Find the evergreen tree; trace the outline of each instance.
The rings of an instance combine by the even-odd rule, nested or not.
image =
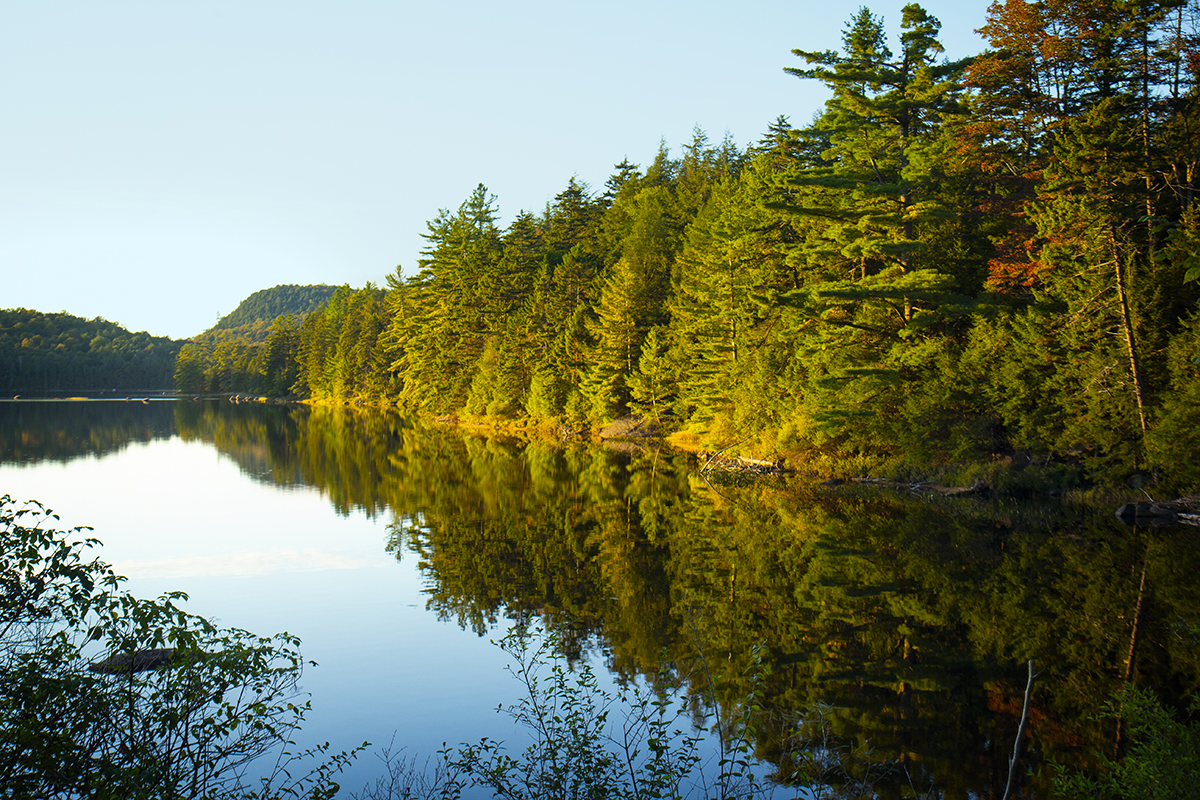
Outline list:
[[[818,163],[801,163],[786,175],[783,198],[767,204],[802,219],[802,238],[790,253],[801,274],[799,289],[778,295],[776,302],[789,309],[789,331],[796,341],[796,356],[803,365],[807,415],[853,447],[874,449],[918,440],[928,412],[949,413],[940,392],[914,403],[917,387],[926,388],[929,370],[940,368],[971,310],[969,276],[954,276],[936,268],[957,263],[950,255],[958,245],[945,235],[945,225],[954,223],[956,209],[941,192],[947,161],[946,122],[962,113],[960,77],[964,62],[939,62],[938,22],[915,3],[904,7],[899,55],[895,58],[885,42],[883,23],[864,8],[853,18],[843,37],[844,53],[794,50],[813,67],[787,70],[800,78],[821,80],[834,91],[824,114],[815,124],[831,142]]]
[[[503,235],[503,254],[494,273],[484,276],[481,290],[487,335],[479,360],[476,364],[465,409],[469,413],[496,416],[513,416],[523,407],[529,390],[530,377],[547,345],[548,332],[541,328],[542,321],[534,320],[528,301],[547,258],[546,236],[533,216],[522,212]]]
[[[444,210],[430,223],[426,238],[429,244],[420,263],[420,271],[411,283],[410,299],[415,301],[411,312],[402,323],[403,330],[391,330],[386,334],[388,367],[401,380],[399,399],[407,405],[442,413],[459,411],[467,400],[475,364],[483,350],[491,325],[498,321],[487,316],[489,300],[482,289],[499,281],[502,250],[501,232],[496,225],[495,198],[480,184],[454,215]]]
[[[837,259],[862,277],[896,265],[906,272],[919,267],[920,225],[946,213],[937,194],[936,144],[939,124],[949,115],[961,113],[959,77],[965,62],[939,63],[934,59],[944,50],[935,37],[941,24],[915,3],[903,7],[901,52],[897,59],[886,45],[882,21],[864,8],[855,16],[843,37],[845,53],[793,50],[813,66],[809,69],[786,68],[787,73],[825,83],[834,93],[818,126],[827,129],[832,148],[821,156],[827,165],[807,167],[790,178],[791,185],[816,190],[801,203],[787,206],[791,212],[827,220],[819,235],[826,245],[818,249],[808,247],[814,259]]]
[[[573,176],[564,190],[555,196],[555,200],[546,210],[542,224],[547,255],[551,264],[560,263],[567,253],[575,251],[577,257],[585,253],[588,257],[601,255],[598,237],[600,220],[605,205],[592,197],[588,185],[579,183]]]
[[[670,308],[675,360],[684,370],[676,378],[681,388],[679,414],[703,422],[719,414],[735,418],[745,398],[738,389],[746,384],[739,372],[753,352],[764,346],[777,311],[759,301],[761,296],[794,288],[791,269],[785,260],[785,252],[796,236],[786,215],[761,204],[771,190],[778,165],[776,152],[764,151],[738,178],[728,177],[717,186],[700,215],[689,228],[687,242],[677,261]]]
[[[992,262],[993,280],[1000,286],[1018,284],[1033,287],[1032,305],[1011,323],[995,396],[1016,441],[1058,452],[1085,456],[1116,470],[1132,468],[1142,459],[1141,441],[1152,425],[1155,389],[1167,380],[1160,358],[1168,333],[1187,310],[1195,294],[1179,291],[1190,247],[1187,179],[1177,180],[1189,137],[1188,128],[1190,81],[1182,67],[1182,18],[1176,2],[1067,2],[1026,7],[1013,3],[994,7],[986,31],[997,49],[982,56],[973,69],[980,70],[978,116],[988,131],[1032,131],[1021,144],[1035,193],[1018,193],[1025,230],[1013,227]],[[994,135],[987,144],[994,152],[1017,151],[1013,134]],[[1024,97],[1009,97],[999,79],[1006,72],[1024,86]],[[1035,377],[1057,388],[1048,403],[1029,390]],[[1061,46],[1037,46],[1037,31],[1051,31]]]
[[[174,376],[175,386],[177,391],[189,393],[202,392],[207,390],[205,371],[206,354],[202,346],[192,343],[187,343],[181,348],[176,361]]]
[[[333,376],[331,369],[333,359],[345,314],[346,306],[352,291],[348,285],[343,285],[333,294],[322,308],[307,315],[301,329],[299,349],[299,374],[297,384],[302,393],[315,397],[332,397]]]
[[[636,367],[643,340],[650,329],[666,321],[666,304],[676,241],[676,230],[671,217],[675,200],[666,186],[651,186],[641,190],[631,202],[630,229],[621,246],[622,255],[606,279],[596,307],[597,318],[592,330],[596,343],[584,389],[596,418],[609,419],[624,413],[630,398],[627,380]]]
[[[275,318],[265,345],[264,368],[264,392],[278,396],[291,394],[299,377],[300,325],[298,318],[290,313]]]

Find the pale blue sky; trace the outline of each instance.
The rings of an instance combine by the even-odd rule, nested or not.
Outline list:
[[[453,3],[206,0],[179,2],[3,0],[0,17],[0,305],[105,317],[133,329],[180,338],[197,334],[255,290],[283,283],[379,283],[399,265],[411,273],[424,241],[419,237],[439,208],[456,208],[481,181],[497,196],[504,223],[522,209],[540,212],[572,175],[598,189],[623,157],[645,165],[663,139],[676,155],[697,124],[716,142],[728,131],[740,147],[756,140],[779,113],[803,125],[825,100],[820,86],[785,75],[781,68],[799,63],[790,49],[833,49],[858,3],[751,0],[739,2],[461,2]],[[943,22],[942,40],[951,59],[980,52],[986,1],[931,0],[923,5]],[[867,4],[885,20],[895,43],[902,1]]]

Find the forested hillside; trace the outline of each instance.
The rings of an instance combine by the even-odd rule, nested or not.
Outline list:
[[[1196,3],[1087,1],[1036,4],[994,3],[982,30],[991,48],[975,58],[948,63],[938,40],[939,23],[917,5],[906,6],[897,31],[863,8],[848,22],[839,50],[795,51],[789,74],[826,85],[833,95],[812,123],[796,128],[781,116],[752,147],[710,142],[702,132],[675,157],[665,148],[645,167],[622,161],[601,191],[571,180],[546,209],[499,227],[497,201],[484,186],[428,223],[428,246],[413,276],[390,275],[386,287],[340,288],[320,311],[271,333],[260,385],[279,391],[295,371],[294,389],[317,401],[393,403],[436,414],[524,417],[582,427],[632,413],[764,456],[853,455],[926,465],[998,459],[1019,451],[1112,477],[1156,469],[1177,482],[1200,482],[1200,326],[1197,315],[1196,167],[1200,164]]]
[[[154,337],[145,332],[132,333],[119,325],[100,318],[89,320],[62,313],[46,313],[21,308],[0,310],[0,393],[118,390],[170,390],[177,356],[182,343],[163,337]]]
[[[329,285],[301,285],[287,284],[261,290],[253,293],[243,300],[234,311],[222,317],[207,334],[225,330],[239,330],[245,332],[251,339],[260,341],[265,338],[265,332],[273,321],[282,315],[302,316],[325,303],[337,288]]]
[[[300,318],[324,304],[337,288],[329,285],[280,285],[253,293],[241,302],[233,312],[221,318],[215,326],[194,338],[181,352],[175,375],[177,389],[187,392],[218,392],[267,391],[277,395],[288,394],[296,379],[293,356],[278,351],[279,332],[295,329]],[[267,342],[276,333],[273,343]]]

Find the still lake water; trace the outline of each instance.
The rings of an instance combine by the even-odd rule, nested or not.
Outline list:
[[[1125,681],[1152,688],[1171,705],[1195,694],[1200,678],[1200,563],[1195,528],[1129,529],[1114,521],[1111,508],[924,498],[779,480],[710,482],[684,454],[511,439],[418,424],[399,415],[273,406],[159,402],[0,402],[0,493],[50,505],[66,526],[89,525],[104,543],[102,554],[142,597],[177,589],[189,593],[188,611],[258,633],[289,632],[302,638],[304,655],[320,663],[302,681],[314,701],[307,734],[338,749],[392,740],[422,755],[485,736],[515,741],[520,735],[495,709],[518,698],[503,655],[492,643],[522,613],[568,624],[568,653],[624,679],[655,674],[665,658],[684,677],[703,664],[725,677],[716,701],[729,715],[749,690],[755,646],[761,647],[762,705],[756,751],[780,775],[803,767],[790,755],[832,740],[905,771],[880,785],[886,797],[911,782],[951,797],[1001,796],[1030,657],[1041,666],[1027,747],[1030,766],[1046,775],[1048,762],[1080,764],[1117,746],[1115,725],[1088,716]],[[369,781],[377,767],[368,753],[341,782],[349,790]],[[823,730],[795,729],[792,713],[824,708]],[[1027,780],[1026,797],[1050,794],[1044,778]],[[680,680],[698,698],[704,682]]]

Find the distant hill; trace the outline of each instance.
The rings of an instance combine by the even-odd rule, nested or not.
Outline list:
[[[328,285],[280,285],[255,292],[242,301],[234,311],[222,317],[206,334],[213,334],[222,331],[237,331],[252,340],[262,340],[273,321],[280,316],[291,314],[299,317],[324,304],[338,287]]]
[[[176,364],[175,383],[178,390],[186,392],[267,392],[276,395],[289,395],[296,380],[294,365],[297,355],[295,350],[300,321],[310,312],[323,306],[339,287],[326,285],[282,285],[252,293],[234,311],[220,319],[216,325],[195,337],[184,347]]]
[[[45,313],[23,308],[0,310],[0,393],[85,391],[94,390],[168,390],[172,388],[175,362],[183,342],[142,332],[134,333],[117,324],[99,317],[90,320],[63,313]]]

